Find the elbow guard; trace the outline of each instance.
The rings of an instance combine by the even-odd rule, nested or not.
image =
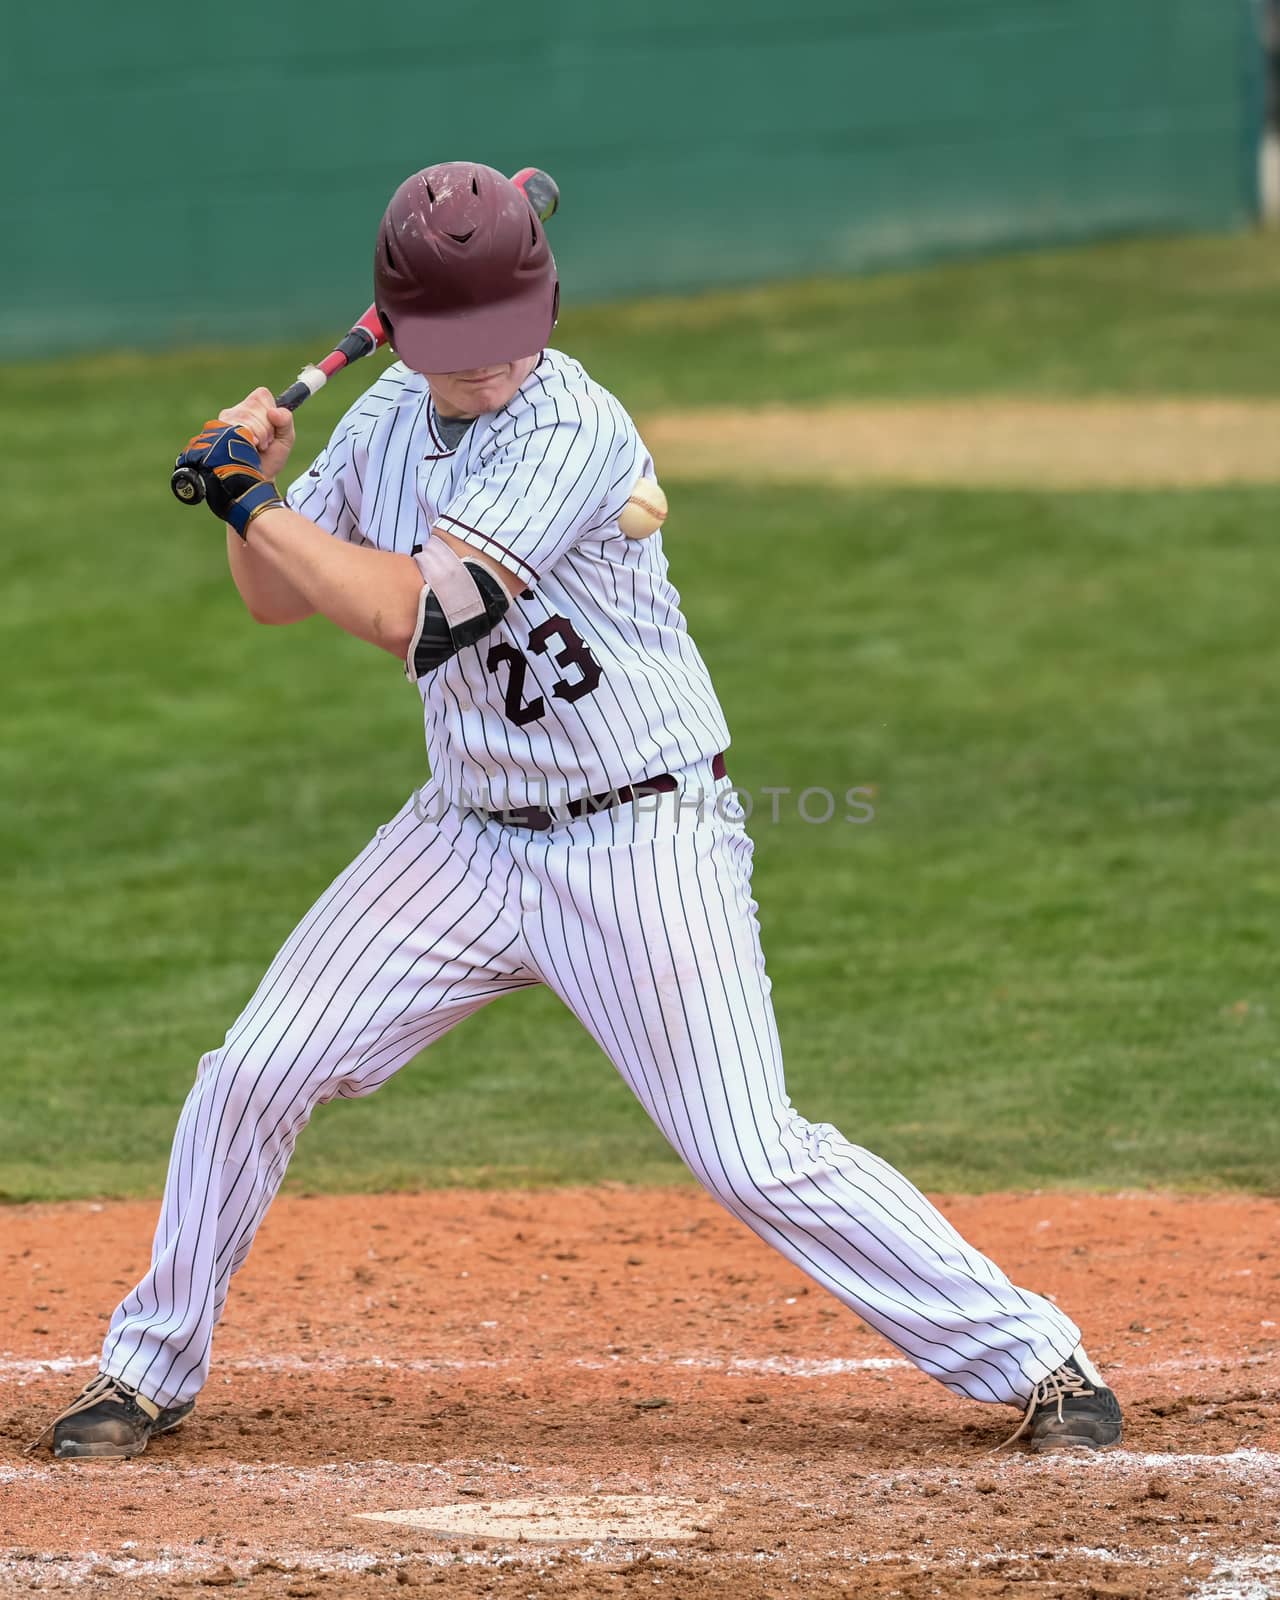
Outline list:
[[[432,538],[414,558],[424,579],[415,629],[406,653],[405,674],[412,682],[426,675],[467,646],[486,636],[501,620],[511,604],[508,593],[498,579],[478,561],[460,559],[442,539]]]

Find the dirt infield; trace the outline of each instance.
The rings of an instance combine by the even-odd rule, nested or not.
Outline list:
[[[223,1587],[254,1596],[372,1596],[443,1583],[449,1595],[762,1597],[773,1596],[1254,1596],[1280,1595],[1280,1200],[1016,1195],[944,1202],[957,1224],[1025,1283],[1057,1297],[1087,1323],[1092,1354],[1108,1370],[1128,1410],[1128,1447],[1099,1459],[988,1454],[1015,1423],[1013,1411],[955,1402],[696,1191],[617,1189],[545,1193],[446,1193],[279,1202],[234,1289],[210,1381],[191,1420],[136,1462],[56,1463],[20,1448],[90,1373],[106,1312],[143,1266],[154,1212],[143,1204],[0,1210],[0,1436],[0,1593],[198,1595]],[[485,1522],[520,1509],[525,1530]],[[416,1526],[368,1516],[419,1512]]]
[[[1280,404],[1269,400],[1154,399],[1040,400],[1032,398],[979,398],[737,410],[730,408],[658,415],[643,419],[642,431],[662,476],[781,482],[816,481],[852,487],[866,484],[1078,490],[1188,488],[1280,482]]]

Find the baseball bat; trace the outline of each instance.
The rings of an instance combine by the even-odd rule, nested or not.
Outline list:
[[[377,349],[386,342],[386,334],[375,306],[371,305],[330,353],[319,362],[304,367],[296,380],[275,398],[276,406],[294,411],[328,382],[334,374]],[[521,169],[511,180],[522,192],[541,221],[547,222],[559,207],[559,186],[544,170],[530,167]],[[171,476],[170,489],[182,504],[197,505],[205,499],[204,484],[198,472],[191,467],[176,466]]]

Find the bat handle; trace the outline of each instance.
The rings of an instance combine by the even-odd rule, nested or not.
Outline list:
[[[181,504],[194,506],[203,502],[205,498],[204,484],[199,472],[188,466],[176,466],[171,475],[170,488],[173,495]],[[292,412],[311,396],[324,380],[322,373],[318,382],[309,383],[300,378],[275,397],[275,404]],[[318,369],[306,369],[311,374]]]
[[[315,392],[306,383],[299,379],[290,385],[280,394],[275,397],[275,405],[293,412]]]

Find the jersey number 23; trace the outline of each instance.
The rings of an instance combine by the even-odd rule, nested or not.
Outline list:
[[[576,670],[573,677],[559,677],[551,686],[551,696],[572,703],[593,692],[601,681],[602,669],[588,646],[567,618],[554,614],[531,630],[528,643],[531,652],[540,655],[547,653],[554,640],[562,646],[552,657],[556,665]],[[546,716],[546,702],[540,694],[525,702],[524,691],[528,660],[518,648],[504,641],[493,646],[485,659],[488,672],[496,675],[500,666],[506,663],[510,669],[504,696],[505,715],[516,725],[525,726]]]

